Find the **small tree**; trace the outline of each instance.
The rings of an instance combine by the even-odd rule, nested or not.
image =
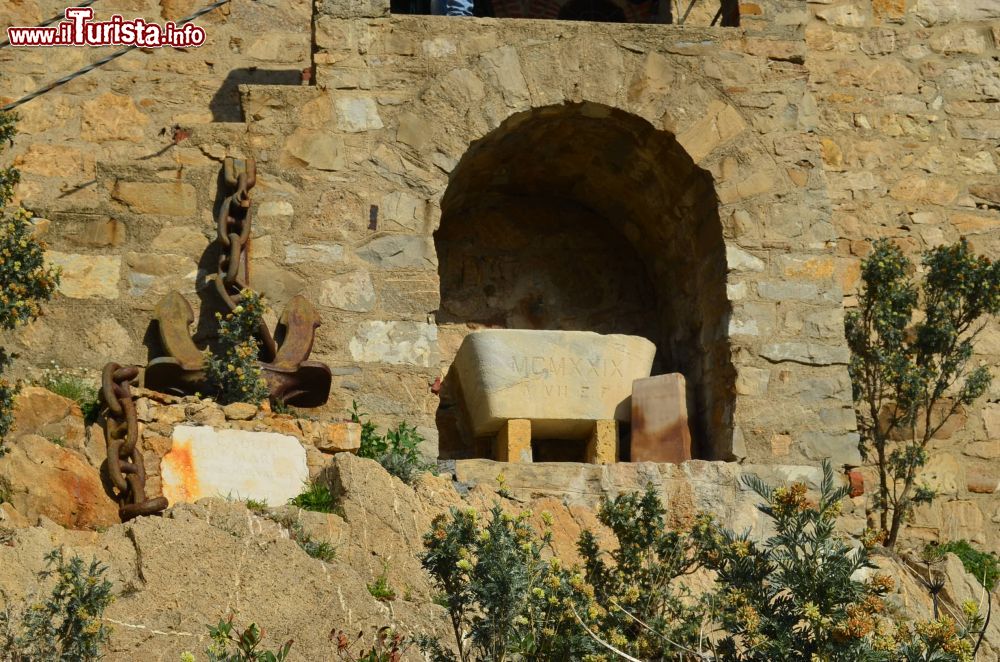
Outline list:
[[[985,392],[991,379],[987,366],[969,367],[974,341],[992,315],[1000,311],[1000,265],[972,254],[965,239],[953,245],[935,248],[923,255],[924,275],[918,286],[910,280],[914,265],[888,239],[875,242],[871,255],[862,263],[862,285],[858,309],[847,314],[846,335],[852,354],[850,369],[861,436],[860,450],[864,459],[873,459],[880,475],[875,505],[880,511],[880,525],[890,549],[896,542],[902,525],[916,504],[934,499],[933,491],[917,482],[921,468],[927,464],[929,441],[961,407],[970,405]]]
[[[13,198],[14,190],[20,179],[20,172],[12,167],[0,169],[0,331],[9,331],[38,317],[41,302],[51,299],[59,280],[59,271],[44,265],[45,245],[34,237],[30,214],[22,207],[10,212],[6,211]],[[0,455],[4,455],[3,437],[8,433],[13,422],[12,418],[13,400],[17,392],[17,386],[0,376]],[[0,113],[0,149],[11,143],[16,132],[16,116]],[[0,374],[17,357],[0,346]]]
[[[443,603],[448,610],[453,629],[456,655],[435,638],[426,635],[417,641],[428,658],[436,662],[500,662],[524,659],[585,659],[595,646],[577,624],[576,613],[585,614],[597,608],[593,601],[593,591],[585,585],[582,575],[565,569],[557,559],[545,560],[542,552],[550,547],[551,531],[538,536],[528,521],[528,513],[513,516],[503,512],[499,505],[494,505],[485,521],[474,511],[452,509],[450,515],[435,518],[431,531],[424,536],[425,553],[421,561],[437,587],[444,592]]]

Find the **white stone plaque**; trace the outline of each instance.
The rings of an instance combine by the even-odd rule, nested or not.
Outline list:
[[[301,493],[309,477],[305,450],[295,437],[276,433],[233,430],[219,430],[206,426],[177,426],[172,433],[172,448],[163,458],[161,464],[162,491],[171,505],[181,502],[193,502],[206,497],[223,497],[264,501],[273,506],[281,505]]]

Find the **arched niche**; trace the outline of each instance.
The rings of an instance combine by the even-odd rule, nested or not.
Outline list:
[[[536,108],[513,115],[486,136],[472,144],[453,171],[441,204],[441,222],[435,236],[442,296],[437,318],[440,327],[460,330],[485,327],[580,330],[643,335],[658,345],[654,373],[681,372],[686,376],[692,398],[691,424],[697,458],[730,459],[735,375],[727,335],[726,259],[718,201],[711,175],[695,163],[670,132],[659,130],[640,117],[603,105],[587,102]],[[447,381],[438,415],[442,458],[486,455],[483,445],[469,439],[455,394],[449,392]]]

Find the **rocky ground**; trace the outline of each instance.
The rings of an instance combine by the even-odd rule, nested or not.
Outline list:
[[[583,528],[595,529],[605,544],[611,544],[591,505],[528,490],[529,475],[512,474],[511,499],[498,496],[495,481],[460,482],[453,473],[424,474],[410,487],[387,473],[379,464],[343,451],[310,459],[311,470],[330,485],[337,499],[337,514],[309,512],[290,506],[248,508],[245,502],[215,498],[175,506],[161,515],[116,524],[116,508],[104,492],[99,472],[101,454],[74,404],[33,390],[23,396],[10,454],[0,462],[0,480],[5,483],[0,519],[0,603],[23,604],[46,591],[37,578],[47,552],[59,546],[86,559],[94,557],[106,565],[116,599],[104,616],[113,630],[108,660],[177,660],[180,652],[191,651],[200,656],[208,644],[208,626],[235,612],[237,624],[257,623],[263,627],[272,646],[293,638],[293,659],[336,659],[329,635],[334,629],[356,632],[391,625],[406,633],[437,632],[447,637],[449,628],[444,610],[433,603],[433,588],[419,561],[423,536],[435,516],[453,507],[487,508],[497,500],[510,510],[531,509],[540,522],[542,511],[552,514],[555,552],[570,562],[575,559],[575,542]],[[660,479],[672,518],[681,519],[717,499],[719,516],[730,526],[754,525],[737,501],[753,506],[749,494],[723,490],[734,468],[720,463],[691,463],[678,467],[634,465],[627,483],[614,485],[612,491],[641,487],[643,477]],[[931,598],[920,582],[921,567],[896,557],[880,556],[877,562],[898,581],[891,603],[913,619],[931,617]],[[982,588],[951,555],[944,565],[944,608],[982,598]],[[310,557],[295,540],[296,532],[332,546],[336,557],[327,562]],[[1000,642],[1000,619],[993,619],[980,660],[996,660]],[[386,601],[375,600],[366,587],[383,575],[397,597]],[[476,467],[480,475],[503,467]],[[709,576],[694,583],[708,585]]]

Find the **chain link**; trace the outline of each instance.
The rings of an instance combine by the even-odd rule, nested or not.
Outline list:
[[[146,476],[144,461],[138,443],[138,423],[135,405],[130,385],[139,376],[140,366],[122,366],[116,363],[107,363],[102,373],[101,397],[105,405],[108,475],[115,491],[115,497],[119,504],[119,515],[123,522],[138,516],[156,514],[165,509],[168,503],[165,497],[147,498],[145,490]]]
[[[217,217],[217,239],[220,245],[215,285],[221,298],[231,312],[241,301],[241,292],[249,287],[252,210],[250,191],[256,183],[256,168],[254,159],[243,160],[227,157],[224,163],[224,182],[231,192],[224,198]],[[262,361],[272,361],[277,353],[277,345],[270,330],[262,320],[258,332],[262,345]]]

